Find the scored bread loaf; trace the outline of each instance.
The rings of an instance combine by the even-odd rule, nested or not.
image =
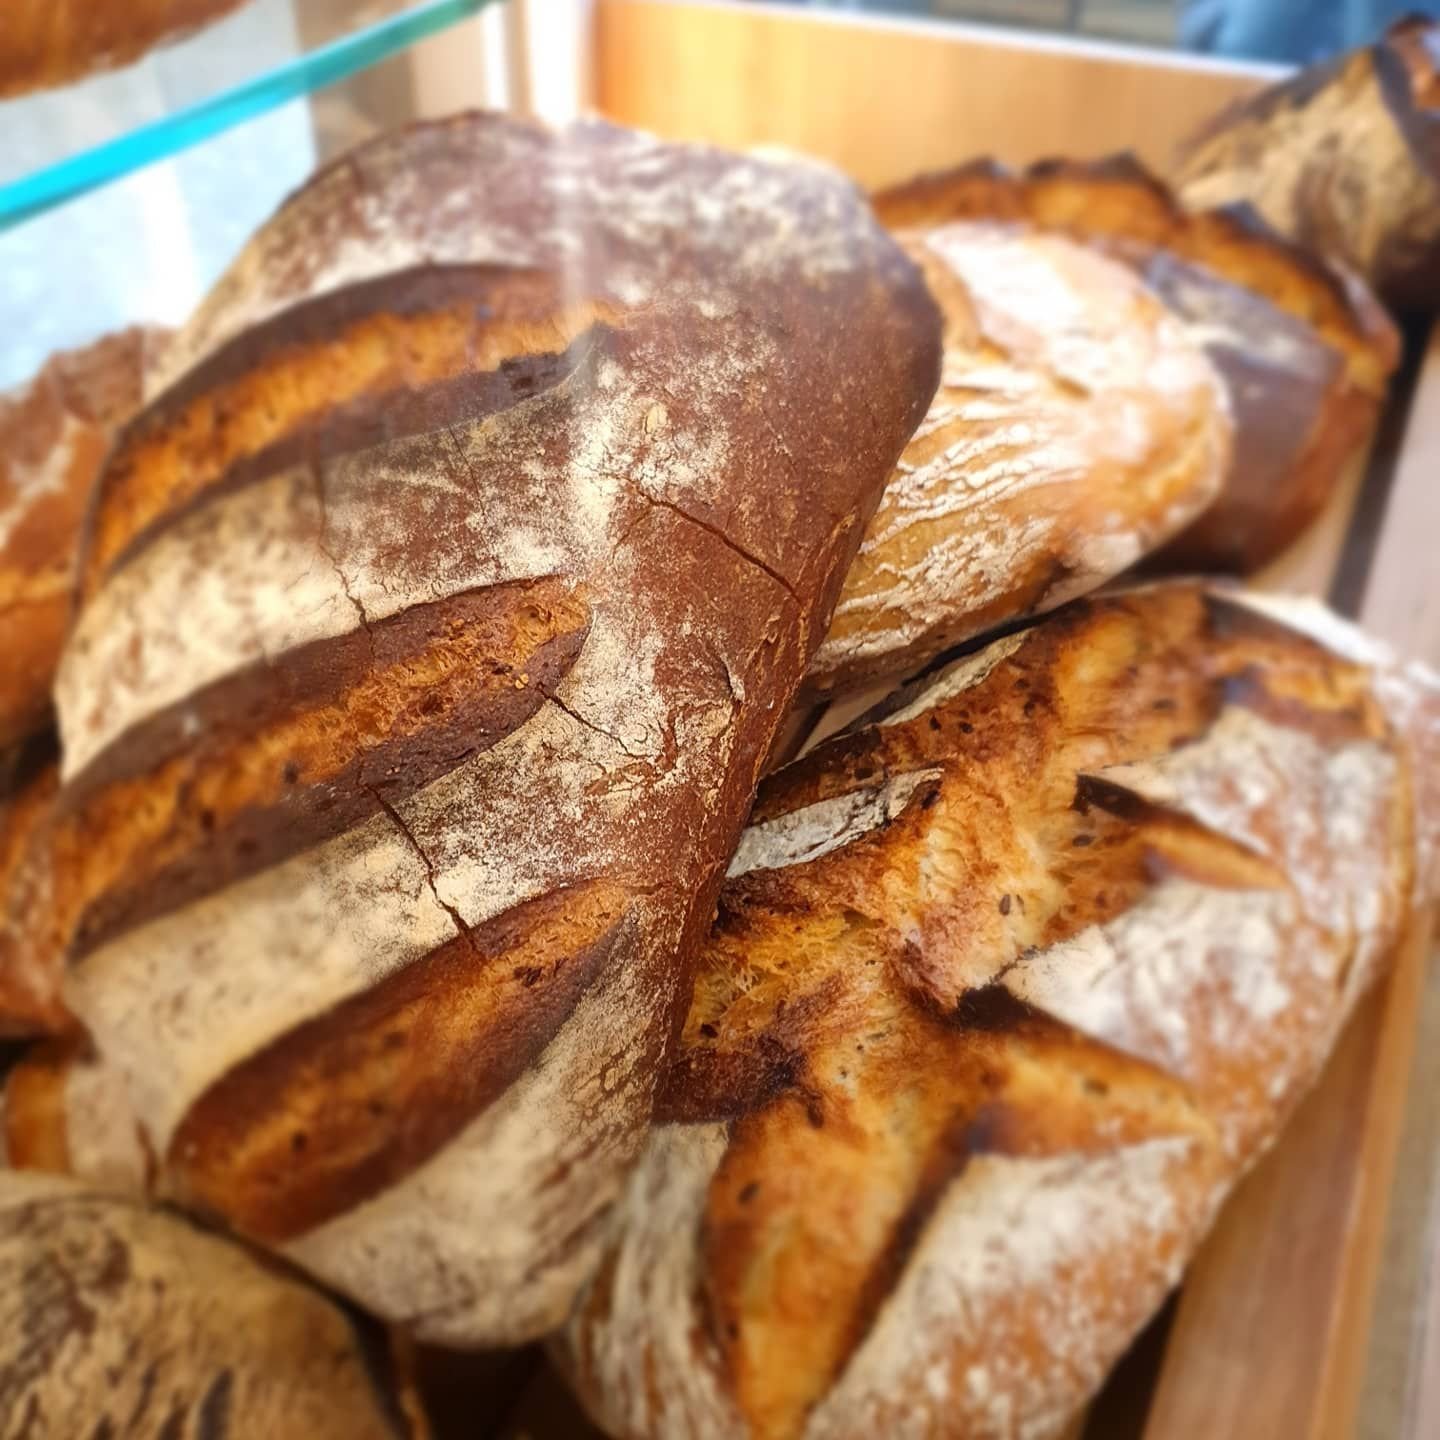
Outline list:
[[[153,47],[177,39],[239,7],[245,0],[5,0],[4,25],[0,27],[0,99],[72,82],[92,72],[131,63]]]
[[[348,1316],[333,1301],[238,1246],[130,1199],[92,1191],[53,1176],[0,1172],[0,1435],[38,1440],[168,1440],[263,1436],[281,1440],[421,1440],[428,1433],[413,1395],[376,1327]]]
[[[1122,155],[1095,162],[1048,161],[1016,173],[987,160],[916,179],[875,196],[876,211],[891,229],[963,219],[1021,219],[1090,244],[1132,267],[1202,344],[1226,384],[1235,427],[1233,461],[1221,497],[1157,557],[1162,567],[1251,573],[1277,555],[1318,515],[1341,477],[1369,442],[1398,356],[1398,337],[1384,313],[1359,282],[1330,268],[1264,226],[1246,209],[1187,212],[1170,191],[1131,156]]]
[[[944,650],[995,626],[1062,603],[1095,588],[1177,533],[1215,498],[1230,461],[1230,420],[1222,385],[1199,348],[1153,294],[1121,265],[1063,237],[1015,221],[920,224],[895,229],[896,237],[921,268],[946,322],[942,382],[929,412],[902,456],[847,577],[829,629],[807,676],[807,689],[819,693],[847,690],[914,671]]]
[[[1181,146],[1174,169],[1174,181],[1185,203],[1199,207],[1246,201],[1281,233],[1353,267],[1393,305],[1431,310],[1440,305],[1440,24],[1419,15],[1396,22],[1376,43],[1310,67],[1226,108]]]
[[[623,1440],[1039,1440],[1058,1433],[1172,1286],[1234,1180],[1268,1143],[1318,1071],[1354,1001],[1380,973],[1414,900],[1435,895],[1440,776],[1424,768],[1440,742],[1440,681],[1301,609],[1285,624],[1240,597],[1177,583],[1080,603],[923,676],[869,720],[768,779],[732,863],[653,1140],[616,1213],[605,1257],[556,1349],[597,1422]]]
[[[94,481],[116,430],[139,406],[146,366],[156,362],[163,331],[137,327],[99,339],[87,347],[54,355],[29,383],[0,396],[0,750],[45,726],[50,712],[50,690],[69,615],[74,566],[82,520]]]
[[[921,280],[848,183],[827,169],[663,143],[599,123],[552,132],[498,116],[469,115],[384,137],[317,175],[259,232],[173,343],[148,405],[125,430],[101,479],[81,571],[80,611],[56,683],[64,761],[54,864],[56,930],[71,952],[64,997],[125,1086],[166,1198],[231,1225],[421,1336],[469,1345],[522,1340],[559,1322],[591,1262],[596,1224],[643,1142],[664,1054],[683,1016],[690,967],[760,771],[884,481],[936,387],[940,322]]]

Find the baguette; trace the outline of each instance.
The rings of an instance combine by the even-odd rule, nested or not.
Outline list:
[[[127,426],[102,476],[79,569],[80,611],[56,683],[64,765],[53,862],[56,924],[70,957],[64,997],[125,1086],[167,1199],[231,1226],[423,1338],[468,1346],[521,1341],[558,1323],[591,1263],[598,1221],[642,1145],[665,1052],[683,1014],[690,966],[773,736],[797,688],[884,481],[935,389],[940,322],[921,280],[848,183],[823,168],[670,145],[598,123],[553,133],[499,116],[469,115],[384,137],[316,176],[260,231],[170,346],[147,407]]]
[[[284,1440],[422,1440],[428,1432],[407,1383],[387,1358],[383,1338],[323,1296],[229,1242],[201,1232],[179,1218],[48,1176],[0,1170],[0,1434],[36,1440],[112,1436],[119,1440],[217,1440],[227,1435]]]
[[[1373,432],[1399,352],[1396,330],[1364,286],[1272,232],[1248,210],[1185,211],[1167,188],[1129,155],[1094,162],[1048,161],[1017,174],[986,160],[916,179],[875,196],[876,211],[892,229],[964,219],[1022,220],[1084,242],[1129,265],[1164,301],[1206,351],[1225,383],[1235,427],[1234,459],[1219,499],[1155,559],[1156,568],[1253,573],[1283,550],[1314,520]]]
[[[1440,305],[1440,24],[1417,15],[1397,22],[1376,43],[1319,64],[1228,107],[1181,146],[1174,168],[1175,183],[1186,204],[1198,207],[1247,202],[1281,233],[1356,270],[1393,306],[1430,311]]]
[[[1081,603],[922,677],[870,720],[768,779],[732,864],[652,1143],[616,1214],[604,1262],[555,1348],[590,1411],[610,1434],[629,1440],[869,1440],[994,1440],[1057,1435],[1173,1285],[1225,1196],[1310,1086],[1356,1000],[1381,972],[1413,902],[1434,897],[1440,778],[1426,768],[1440,737],[1440,682],[1307,610],[1282,623],[1241,597],[1175,584]]]
[[[88,346],[53,356],[28,384],[0,396],[0,665],[0,751],[46,726],[50,712],[50,690],[69,615],[73,574],[81,524],[92,487],[114,433],[139,405],[146,366],[156,362],[165,332],[137,327],[101,339]]]
[[[1068,239],[1014,222],[950,222],[895,229],[896,236],[922,270],[946,320],[942,387],[898,465],[846,579],[831,625],[806,678],[813,695],[841,692],[914,671],[950,647],[1021,616],[1048,609],[1097,587],[1179,532],[1215,499],[1230,461],[1231,424],[1223,388],[1203,353],[1151,292],[1121,265]]]

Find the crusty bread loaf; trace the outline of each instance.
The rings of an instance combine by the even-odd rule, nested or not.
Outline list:
[[[935,389],[940,322],[921,280],[848,183],[827,169],[670,145],[597,123],[551,132],[502,117],[471,115],[385,137],[318,175],[261,230],[170,347],[150,405],[126,429],[102,477],[81,568],[81,607],[56,683],[64,766],[56,840],[55,914],[72,951],[65,998],[124,1081],[167,1198],[224,1221],[422,1336],[466,1344],[519,1340],[559,1321],[592,1260],[594,1229],[644,1139],[664,1052],[682,1020],[690,967],[775,730],[802,676],[884,481]]]
[[[1368,663],[1350,661],[1238,597],[1176,584],[1078,604],[921,678],[865,724],[767,780],[733,862],[653,1141],[618,1210],[606,1258],[557,1348],[595,1417],[625,1440],[1006,1440],[1055,1436],[1172,1286],[1229,1187],[1269,1141],[1319,1069],[1353,1003],[1381,971],[1413,901],[1434,895],[1440,780],[1417,767],[1440,740],[1440,679],[1403,669],[1332,620],[1317,628]]]
[[[139,405],[146,365],[155,360],[164,332],[139,327],[105,337],[86,347],[54,356],[28,384],[0,396],[0,750],[45,725],[50,709],[50,689],[69,614],[73,571],[81,523],[90,492],[114,433]]]
[[[226,1240],[201,1232],[182,1219],[52,1177],[0,1171],[0,1435],[33,1440],[168,1440],[263,1436],[282,1440],[421,1440],[427,1431],[411,1394],[387,1356],[385,1338],[345,1314],[334,1302]]]
[[[1131,266],[1177,315],[1207,352],[1226,383],[1235,425],[1233,464],[1221,498],[1157,558],[1163,567],[1251,573],[1279,553],[1320,513],[1340,477],[1368,442],[1399,355],[1394,328],[1363,286],[1273,233],[1245,209],[1190,213],[1132,157],[1118,156],[1092,163],[1051,161],[1017,174],[986,160],[915,180],[876,196],[876,210],[892,229],[959,219],[1022,219],[1089,243]]]
[[[159,44],[174,40],[238,8],[245,0],[5,0],[4,23],[0,28],[0,99],[72,82],[92,72],[128,64]]]
[[[0,1082],[0,1160],[6,1167],[73,1177],[92,1187],[132,1195],[146,1194],[153,1181],[154,1165],[131,1109],[122,1076],[96,1056],[84,1036],[35,1044],[24,1052]]]
[[[1174,180],[1185,202],[1197,208],[1246,201],[1283,234],[1353,267],[1394,305],[1432,310],[1440,305],[1440,23],[1415,15],[1392,26],[1377,43],[1311,67],[1225,109],[1180,148]]]
[[[61,997],[62,957],[51,925],[51,830],[59,781],[53,736],[42,733],[11,750],[0,783],[0,1039],[69,1032],[75,1025]]]
[[[946,322],[941,389],[898,465],[845,582],[829,631],[811,667],[806,686],[816,692],[842,691],[912,672],[945,650],[995,626],[1087,593],[1177,533],[1215,498],[1230,461],[1230,423],[1223,388],[1198,346],[1148,289],[1119,264],[1059,235],[1043,233],[1025,222],[959,222],[897,229],[896,236],[921,268]]]

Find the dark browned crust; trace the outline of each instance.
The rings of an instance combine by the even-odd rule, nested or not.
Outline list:
[[[172,1141],[168,1158],[169,1186],[188,1206],[219,1215],[251,1238],[280,1243],[348,1210],[408,1174],[496,1099],[544,1048],[605,964],[628,924],[629,902],[620,886],[597,881],[550,893],[469,930],[367,990],[295,1029],[216,1082],[188,1112]]]
[[[586,608],[558,580],[523,581],[458,594],[298,649],[282,668],[263,664],[235,673],[159,713],[111,746],[65,788],[61,808],[66,867],[82,884],[70,946],[76,960],[133,926],[163,914],[290,857],[407,798],[472,755],[496,744],[530,718],[573,666],[589,630]],[[243,781],[251,797],[220,814],[198,807],[201,780],[251,741],[294,721],[304,730],[310,714],[445,644],[460,643],[476,657],[473,665],[438,677],[429,695],[391,711],[367,704],[334,762],[317,770],[297,764],[294,749],[269,755],[266,766]],[[98,888],[88,879],[87,858],[139,809],[167,789],[175,793],[177,814],[161,837],[142,833],[128,863]],[[542,614],[552,633],[538,644],[520,648],[512,636],[517,615]]]
[[[590,189],[559,204],[535,178],[579,152],[591,177],[632,160],[634,139],[602,125],[581,125],[562,140],[498,117],[467,116],[392,136],[324,173],[266,227],[181,340],[202,355],[253,310],[246,300],[288,305],[325,279],[315,229],[365,242],[379,212],[386,254],[456,252],[459,243],[432,244],[434,226],[474,223],[464,205],[413,207],[411,194],[472,197],[496,232],[560,238],[551,268],[568,310],[542,317],[585,370],[533,397],[520,426],[489,425],[468,454],[433,407],[435,376],[405,395],[384,387],[383,454],[353,453],[344,470],[355,512],[372,505],[394,524],[366,578],[399,594],[470,555],[483,497],[520,495],[543,535],[549,508],[573,504],[572,477],[593,470],[597,426],[616,422],[618,401],[603,394],[612,370],[652,408],[627,415],[625,474],[605,474],[609,554],[579,544],[563,577],[596,616],[619,612],[618,633],[660,637],[652,673],[666,704],[654,745],[632,752],[579,683],[549,697],[587,736],[594,772],[568,792],[571,754],[556,756],[557,779],[515,795],[483,765],[455,776],[449,807],[397,807],[378,785],[375,798],[421,861],[462,858],[493,806],[538,831],[543,871],[526,878],[544,897],[482,927],[455,910],[456,938],[317,1019],[274,1015],[289,1031],[239,1059],[183,1114],[164,1162],[164,1192],[251,1235],[290,1240],[401,1182],[516,1081],[563,1029],[582,993],[616,1008],[621,1039],[568,1032],[566,1062],[595,1077],[578,1096],[562,1162],[536,1184],[565,1207],[525,1266],[540,1275],[598,1223],[589,1176],[614,1182],[643,1139],[667,1042],[682,1022],[686,980],[759,772],[890,469],[934,393],[939,361],[939,319],[918,274],[859,201],[808,170],[748,177],[722,152],[659,150],[634,186],[641,223],[610,226],[586,210]],[[648,188],[676,180],[677,204],[730,180],[757,190],[757,204],[737,203],[722,231],[649,224]],[[695,719],[695,745],[716,758],[705,789],[671,783]],[[221,478],[176,465],[157,489],[162,510]],[[822,214],[835,240],[819,263],[791,242]],[[764,360],[764,385],[711,379],[737,356]],[[704,485],[684,484],[695,436],[717,437]],[[342,575],[360,541],[336,526],[325,551]],[[161,942],[185,965],[183,912],[172,912]],[[455,483],[404,490],[388,476],[411,468]],[[318,523],[302,495],[279,525]],[[80,966],[76,989],[106,984],[102,968]],[[213,866],[213,841],[199,837],[196,865]],[[397,1280],[384,1304],[413,1314]],[[336,1282],[361,1291],[373,1277],[352,1270]],[[275,656],[277,671],[293,671],[302,651]],[[516,773],[529,775],[530,755],[517,744]],[[637,274],[653,298],[633,304]],[[384,191],[399,176],[403,208]],[[524,335],[517,356],[542,349]]]

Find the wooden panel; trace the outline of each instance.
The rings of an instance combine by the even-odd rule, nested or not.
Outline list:
[[[601,0],[597,12],[597,104],[603,114],[678,139],[701,139],[729,145],[781,144],[827,158],[870,187],[986,153],[1016,164],[1051,154],[1092,156],[1129,148],[1163,169],[1177,140],[1221,106],[1285,72],[1274,67],[1227,64],[1095,43],[1039,38],[949,23],[908,22],[748,5],[670,3],[666,0]]]

